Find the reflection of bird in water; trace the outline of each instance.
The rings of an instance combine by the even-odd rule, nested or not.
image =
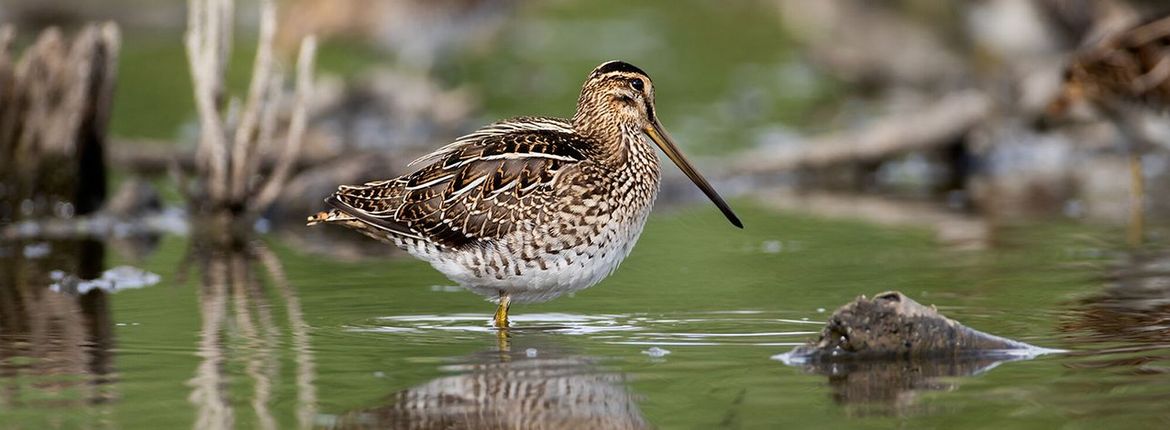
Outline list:
[[[1145,23],[1107,38],[1076,53],[1067,68],[1060,94],[1049,106],[1049,117],[1063,117],[1070,108],[1079,103],[1086,102],[1096,107],[1116,125],[1127,141],[1126,150],[1130,159],[1132,203],[1130,242],[1136,244],[1141,242],[1144,199],[1144,174],[1141,163],[1141,154],[1155,148],[1155,142],[1137,121],[1140,106],[1163,110],[1170,108],[1170,16]]]
[[[1142,393],[1133,396],[1150,396],[1153,391],[1164,397],[1166,383],[1167,365],[1170,361],[1170,330],[1166,329],[1170,321],[1170,249],[1153,250],[1143,249],[1121,258],[1106,272],[1102,288],[1077,300],[1067,311],[1062,313],[1059,326],[1065,344],[1077,348],[1071,354],[1079,358],[1063,363],[1063,367],[1081,372],[1096,371],[1096,375],[1082,379],[1083,387],[1069,387],[1073,390],[1094,390],[1100,392]]]
[[[1106,275],[1106,285],[1099,291],[1080,299],[1075,309],[1066,316],[1061,328],[1079,344],[1087,342],[1110,344],[1122,341],[1145,343],[1159,348],[1170,344],[1170,332],[1165,328],[1170,319],[1170,250],[1146,251],[1126,256]]]
[[[479,294],[500,297],[495,319],[496,327],[506,327],[509,302],[536,302],[592,286],[610,274],[630,251],[641,232],[659,188],[660,170],[656,150],[643,137],[648,137],[697,184],[735,226],[742,225],[731,209],[682,155],[655,115],[653,83],[644,71],[621,61],[610,61],[596,68],[585,81],[573,119],[522,117],[495,123],[468,135],[414,162],[422,166],[412,174],[357,186],[343,186],[327,200],[335,209],[309,217],[309,224],[337,223],[398,246],[426,261],[453,280]]]
[[[490,351],[475,355],[457,368],[461,374],[442,377],[391,395],[384,406],[347,413],[338,417],[335,428],[454,429],[641,429],[650,428],[636,405],[635,396],[625,387],[623,375],[601,371],[590,358],[556,353],[550,349],[513,348],[513,352]]]

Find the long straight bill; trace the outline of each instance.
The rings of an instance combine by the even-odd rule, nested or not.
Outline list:
[[[743,228],[743,224],[724,200],[682,154],[672,139],[657,120],[654,120],[650,126],[643,130],[662,150],[698,187],[721,211],[730,222],[736,227]]]

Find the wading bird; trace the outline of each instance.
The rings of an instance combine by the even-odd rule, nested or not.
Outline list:
[[[1075,53],[1066,68],[1059,95],[1049,104],[1047,114],[1049,118],[1061,118],[1078,103],[1086,103],[1095,107],[1114,124],[1125,138],[1123,150],[1129,158],[1131,182],[1131,215],[1128,241],[1136,246],[1142,242],[1144,218],[1145,187],[1141,156],[1159,146],[1166,147],[1166,143],[1150,137],[1138,121],[1142,109],[1151,109],[1165,113],[1170,107],[1170,17],[1162,17],[1144,23],[1085,47]]]
[[[333,208],[310,217],[307,224],[337,223],[396,246],[427,262],[465,289],[499,300],[493,325],[506,329],[510,303],[540,302],[594,285],[613,272],[630,251],[641,233],[659,189],[660,175],[659,159],[652,141],[711,199],[733,225],[742,228],[742,223],[720,196],[681,153],[656,117],[654,87],[648,75],[637,67],[621,61],[609,61],[595,68],[584,83],[573,118],[519,117],[491,124],[410,163],[418,169],[399,178],[341,187],[325,201]]]

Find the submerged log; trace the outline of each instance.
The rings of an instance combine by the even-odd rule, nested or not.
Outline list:
[[[863,296],[837,310],[830,318],[817,340],[796,348],[781,360],[788,362],[805,363],[908,358],[953,358],[977,356],[996,356],[1017,357],[1021,355],[1034,355],[1047,351],[1024,343],[974,330],[944,316],[933,307],[924,306],[898,292],[886,292],[869,299]]]

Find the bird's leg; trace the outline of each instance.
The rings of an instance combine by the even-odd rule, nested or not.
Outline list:
[[[1140,123],[1140,113],[1116,104],[1110,104],[1105,106],[1104,112],[1116,125],[1120,133],[1126,140],[1126,150],[1129,160],[1129,168],[1131,177],[1130,198],[1130,218],[1127,230],[1127,240],[1132,247],[1141,245],[1144,235],[1144,205],[1145,197],[1143,168],[1141,162],[1141,154],[1154,143]]]
[[[510,334],[509,330],[505,328],[497,329],[497,351],[499,355],[500,362],[507,362],[511,360],[510,349]]]
[[[1131,246],[1139,246],[1143,243],[1144,229],[1144,205],[1145,195],[1144,176],[1141,158],[1138,154],[1131,152],[1129,156],[1129,163],[1131,178],[1130,215],[1130,220],[1127,233],[1128,241]]]
[[[510,305],[510,296],[505,292],[501,290],[499,293],[499,297],[498,306],[494,316],[494,326],[499,329],[503,330],[508,328],[509,323],[507,318]]]

